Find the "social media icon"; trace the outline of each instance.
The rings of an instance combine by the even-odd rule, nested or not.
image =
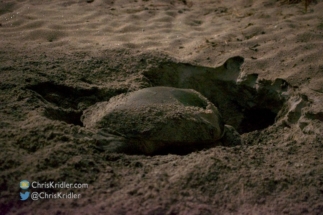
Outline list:
[[[29,185],[29,181],[25,180],[21,180],[23,181],[20,181],[20,188],[25,190],[29,188],[30,184]]]
[[[24,193],[20,192],[20,196],[22,201],[24,201],[28,199],[30,194],[31,193],[27,191]]]

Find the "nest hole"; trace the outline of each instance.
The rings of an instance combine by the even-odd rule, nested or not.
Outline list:
[[[277,113],[272,112],[270,109],[262,108],[251,108],[253,109],[245,110],[243,114],[244,116],[241,122],[239,127],[237,129],[240,134],[245,133],[246,133],[257,130],[261,130],[266,128],[275,123],[275,118],[276,120]]]

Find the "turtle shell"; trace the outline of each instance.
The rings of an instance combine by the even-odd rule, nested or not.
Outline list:
[[[101,102],[94,105],[85,110],[81,119],[84,126],[88,128],[103,129],[113,134],[117,134],[126,138],[129,144],[135,145],[142,153],[151,154],[169,147],[180,147],[192,145],[203,145],[214,142],[222,137],[223,133],[224,125],[220,114],[215,106],[197,91],[190,89],[182,89],[167,87],[152,87],[143,89],[111,98],[108,102]]]

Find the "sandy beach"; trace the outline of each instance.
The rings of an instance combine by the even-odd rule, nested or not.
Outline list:
[[[310,1],[305,11],[304,1],[252,0],[225,1],[219,0],[59,0],[55,1],[25,0],[0,0],[0,214],[116,214],[133,215],[276,214],[323,214],[323,0]],[[200,93],[218,108],[225,124],[233,126],[241,136],[241,144],[226,144],[224,138],[208,147],[188,148],[174,145],[174,150],[151,154],[107,150],[103,145],[110,144],[111,137],[117,145],[119,140],[131,140],[130,135],[115,133],[111,136],[102,136],[99,129],[84,125],[84,114],[94,105],[108,101],[112,98],[145,88],[158,86],[192,89]],[[87,184],[87,188],[33,187],[31,182]],[[43,193],[38,200],[21,200],[20,193]],[[24,191],[18,184],[23,180],[30,181],[30,187]],[[161,135],[170,136],[177,134],[176,128]]]

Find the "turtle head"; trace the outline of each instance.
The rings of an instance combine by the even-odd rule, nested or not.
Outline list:
[[[221,142],[222,142],[224,146],[232,146],[241,145],[242,143],[241,137],[240,135],[233,126],[225,124],[227,125],[224,126],[223,137],[221,138]]]

